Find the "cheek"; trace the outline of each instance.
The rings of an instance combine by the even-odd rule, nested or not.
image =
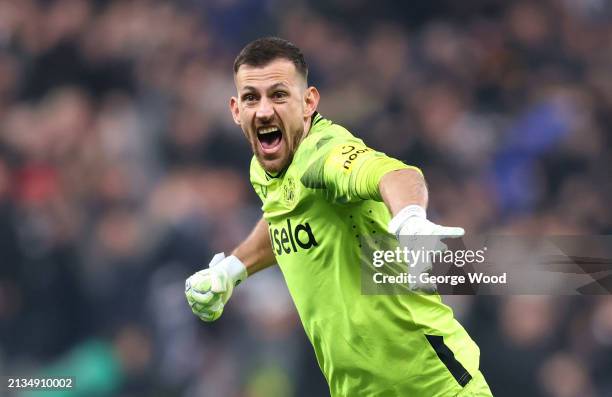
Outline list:
[[[249,110],[245,108],[243,108],[240,110],[239,117],[240,121],[243,123],[248,120],[249,116]]]
[[[292,128],[296,129],[303,128],[303,108],[300,102],[296,102],[298,103],[294,103],[288,108],[287,117],[288,122],[290,123]]]
[[[245,134],[251,129],[253,117],[254,112],[253,112],[248,109],[242,109],[239,116],[241,125]]]

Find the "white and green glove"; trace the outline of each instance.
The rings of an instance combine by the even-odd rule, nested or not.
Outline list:
[[[212,322],[219,318],[223,312],[225,305],[231,296],[233,292],[234,287],[247,278],[247,271],[245,265],[235,256],[225,257],[225,253],[218,253],[213,258],[209,264],[208,268],[197,272],[188,278],[185,283],[185,295],[193,313],[206,322]]]
[[[463,236],[465,232],[463,228],[459,227],[450,227],[438,225],[426,219],[426,213],[425,209],[418,205],[411,205],[402,209],[389,223],[388,228],[388,232],[394,234],[398,239],[401,247],[406,247],[411,250],[418,250],[429,251],[433,250],[443,252],[447,250],[447,246],[440,240],[447,238],[457,238]],[[432,264],[428,256],[424,259],[408,265],[408,274],[413,275],[416,282],[409,285],[409,290],[418,290],[426,292],[433,292],[437,288],[435,284],[425,283],[421,282],[419,276],[423,273],[432,271]]]

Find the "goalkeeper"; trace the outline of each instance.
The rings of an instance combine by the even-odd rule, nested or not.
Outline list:
[[[360,238],[369,234],[424,235],[455,237],[463,236],[463,229],[436,225],[426,218],[427,188],[420,170],[371,149],[345,129],[316,113],[320,93],[307,85],[307,66],[300,49],[280,38],[263,38],[250,43],[240,53],[233,64],[237,96],[229,100],[233,120],[241,127],[254,152],[250,170],[251,183],[262,201],[263,216],[251,233],[228,257],[217,253],[208,268],[193,275],[186,281],[186,295],[193,312],[205,322],[218,319],[235,286],[251,275],[276,263],[280,266],[307,335],[311,342],[333,397],[490,396],[490,391],[479,368],[479,349],[437,294],[412,293],[405,295],[361,295],[360,267]]]

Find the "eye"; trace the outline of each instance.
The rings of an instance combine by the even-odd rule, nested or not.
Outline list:
[[[247,102],[253,102],[257,100],[257,98],[255,94],[251,93],[247,93],[242,96],[242,101]]]
[[[287,92],[283,91],[276,91],[272,94],[272,98],[275,99],[283,99],[288,96]]]

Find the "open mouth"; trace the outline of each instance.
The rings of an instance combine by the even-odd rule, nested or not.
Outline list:
[[[257,136],[261,146],[264,152],[268,153],[273,152],[280,146],[282,139],[282,134],[281,130],[277,127],[271,126],[273,127],[266,127],[260,128],[257,132]]]

